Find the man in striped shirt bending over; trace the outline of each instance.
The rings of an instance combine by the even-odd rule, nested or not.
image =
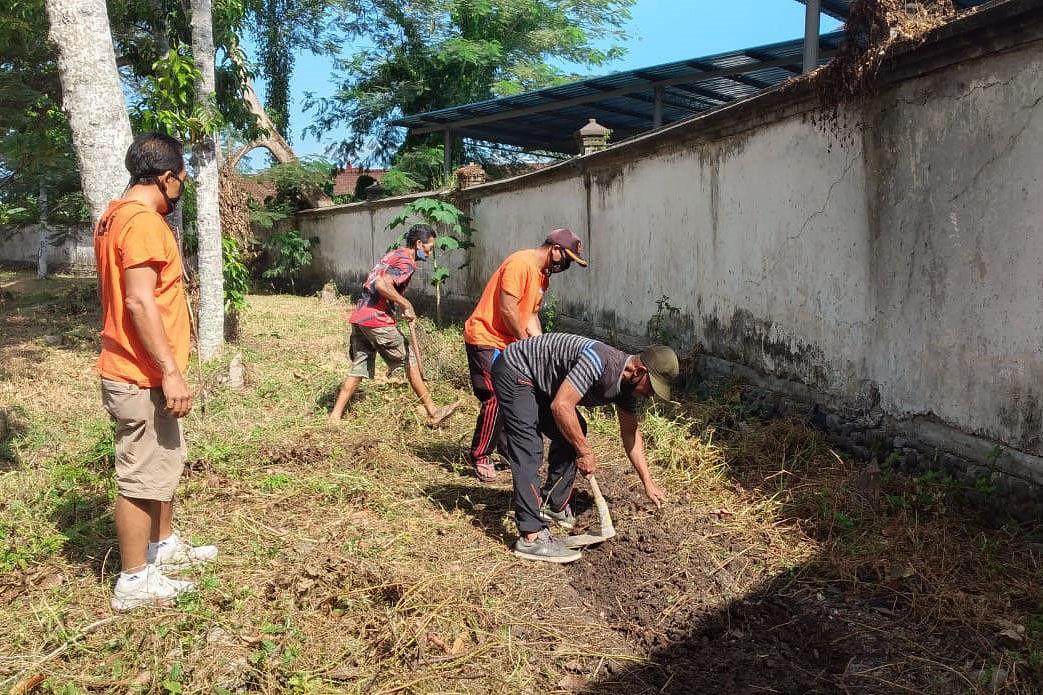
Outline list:
[[[671,348],[654,344],[638,355],[629,355],[599,341],[578,335],[551,333],[511,343],[492,366],[493,387],[503,413],[506,454],[512,465],[516,522],[520,534],[513,553],[527,559],[561,563],[572,562],[581,556],[579,550],[567,548],[550,534],[547,523],[552,520],[569,529],[575,522],[569,504],[577,469],[586,476],[595,472],[597,465],[594,454],[586,438],[586,423],[576,406],[615,405],[624,448],[650,499],[659,507],[666,496],[649,472],[637,418],[638,398],[653,395],[670,400],[670,387],[678,375],[678,359]],[[550,440],[547,482],[541,486],[539,472],[543,459],[543,434]]]

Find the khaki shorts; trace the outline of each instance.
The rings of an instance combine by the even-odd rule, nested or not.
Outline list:
[[[396,326],[376,327],[366,327],[353,323],[348,341],[349,345],[348,358],[352,365],[348,376],[367,378],[374,378],[376,357],[378,353],[387,364],[390,372],[399,367],[405,368],[407,361],[415,365],[415,360],[412,351],[408,350],[406,340]]]
[[[163,501],[171,501],[183,471],[186,456],[186,448],[180,421],[166,413],[164,396],[161,388],[143,388],[130,383],[101,379],[103,405],[115,421],[116,481],[119,494],[128,498]]]

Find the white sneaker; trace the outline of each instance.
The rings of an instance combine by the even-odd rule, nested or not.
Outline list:
[[[215,545],[191,546],[185,542],[174,532],[170,537],[156,544],[150,543],[148,547],[148,562],[155,565],[161,572],[171,572],[213,560],[218,554],[218,550]]]
[[[169,604],[181,593],[192,591],[195,587],[194,583],[171,580],[164,575],[153,565],[149,565],[129,579],[122,573],[116,583],[111,601],[113,611],[126,611],[142,606],[161,606]]]

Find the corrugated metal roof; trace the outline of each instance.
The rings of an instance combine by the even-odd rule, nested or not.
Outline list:
[[[662,124],[666,125],[740,99],[746,98],[801,73],[803,39],[783,42],[631,70],[520,94],[403,117],[393,123],[422,132],[440,131],[450,127],[456,136],[520,146],[527,149],[569,153],[577,151],[571,135],[591,118],[613,130],[612,140],[617,141],[652,129],[657,92],[661,90]],[[843,39],[843,31],[820,36],[820,63],[827,62]]]

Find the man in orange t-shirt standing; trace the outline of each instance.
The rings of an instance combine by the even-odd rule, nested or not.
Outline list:
[[[518,251],[508,256],[487,283],[477,306],[465,323],[464,336],[472,389],[481,404],[469,454],[477,476],[481,482],[495,482],[496,472],[490,457],[501,438],[502,420],[492,384],[492,363],[509,343],[542,333],[538,312],[551,275],[568,269],[573,261],[586,268],[587,262],[582,255],[582,242],[570,229],[561,228],[552,231],[540,247]]]
[[[215,546],[191,547],[171,529],[174,494],[183,469],[186,449],[179,419],[190,412],[193,398],[184,377],[190,351],[190,321],[183,281],[182,261],[174,233],[162,216],[172,213],[183,191],[187,176],[181,143],[166,135],[155,133],[137,136],[125,156],[131,182],[123,198],[112,201],[95,228],[94,243],[102,306],[101,352],[97,363],[104,407],[115,421],[116,478],[117,492],[115,519],[122,567],[111,602],[114,611],[170,602],[177,594],[194,589],[194,583],[170,578],[165,574],[216,557]]]

